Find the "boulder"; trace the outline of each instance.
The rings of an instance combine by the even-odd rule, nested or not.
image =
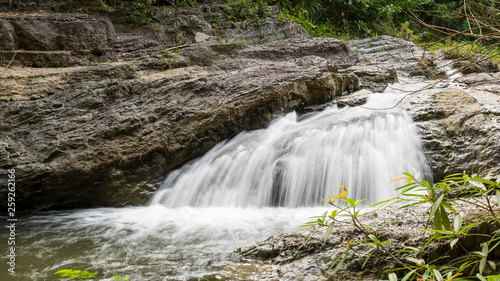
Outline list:
[[[500,148],[497,143],[500,138],[500,123],[498,119],[500,112],[500,96],[496,93],[484,90],[493,87],[483,80],[481,86],[461,89],[453,88],[431,90],[409,96],[410,111],[420,130],[426,155],[430,163],[434,180],[439,180],[447,175],[464,171],[471,173],[482,173],[487,172],[483,176],[495,179],[500,175]],[[457,80],[471,82],[478,77],[466,77]],[[484,76],[479,73],[474,76]],[[487,74],[492,76],[497,74]]]
[[[359,40],[354,40],[349,42],[349,46],[370,64],[375,65],[377,70],[398,70],[406,75],[415,76],[424,76],[428,78],[432,78],[445,73],[436,66],[434,56],[424,50],[412,42],[406,41],[405,40],[384,35],[377,37]]]
[[[14,57],[14,64],[19,65],[41,67],[61,67],[83,65],[98,61],[107,61],[115,59],[112,49],[116,36],[113,25],[108,18],[81,14],[36,14],[30,15],[0,14],[0,61],[7,63]]]

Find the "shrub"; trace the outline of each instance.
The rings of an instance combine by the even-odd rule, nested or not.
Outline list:
[[[381,240],[375,227],[369,226],[362,222],[357,207],[363,200],[356,201],[347,197],[348,188],[341,186],[341,192],[324,200],[337,209],[330,213],[326,212],[303,226],[311,226],[316,225],[327,227],[324,238],[325,243],[341,216],[349,217],[353,225],[364,233],[365,238],[357,242],[366,245],[364,266],[369,259],[383,259],[393,263],[398,267],[389,274],[389,280],[397,280],[396,272],[405,277],[401,280],[451,280],[460,275],[473,276],[482,281],[487,281],[483,275],[489,267],[495,273],[497,265],[489,259],[493,250],[500,245],[500,221],[497,203],[500,207],[500,178],[493,181],[475,175],[459,174],[452,175],[435,184],[425,181],[419,181],[415,176],[404,172],[405,176],[393,181],[407,181],[404,186],[397,188],[401,194],[397,197],[374,204],[372,207],[382,207],[393,204],[400,204],[402,209],[409,208],[419,205],[428,204],[427,228],[421,230],[424,243],[420,248],[414,247],[407,247],[399,251],[409,254],[404,259],[396,256],[387,247],[393,244],[388,240]],[[471,204],[483,210],[489,216],[483,216],[484,223],[492,225],[495,230],[490,233],[481,233],[483,241],[480,249],[467,249],[463,239],[474,234],[470,231],[477,226],[477,222],[466,223],[453,207],[459,204]],[[449,244],[450,249],[457,247],[467,250],[465,254],[443,264],[439,263],[444,257],[431,261],[423,259],[426,247],[432,243],[444,241]],[[354,245],[349,244],[344,252],[337,256],[331,264],[329,270],[334,269],[333,274],[337,271],[353,249]],[[431,233],[430,238],[426,238],[426,233]],[[454,215],[451,219],[449,213]],[[496,198],[496,204],[492,198]]]

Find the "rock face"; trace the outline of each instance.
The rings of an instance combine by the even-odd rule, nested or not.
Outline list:
[[[99,17],[82,14],[59,14],[37,15],[17,15],[1,14],[0,19],[0,60],[4,63],[9,63],[13,58],[16,65],[43,67],[59,67],[79,65],[112,60],[114,57],[111,49],[116,39],[115,31],[111,22],[106,17]]]
[[[498,120],[500,105],[500,96],[492,92],[480,90],[476,87],[461,89],[450,88],[445,90],[434,90],[410,96],[411,110],[420,129],[425,149],[431,164],[434,179],[438,180],[447,175],[463,171],[479,173],[487,172],[486,177],[496,178],[500,173],[500,147],[498,143],[500,136],[500,124]],[[471,81],[472,77],[462,77],[459,81]],[[490,87],[496,82],[491,79]]]
[[[217,143],[244,130],[260,128],[278,114],[311,105],[324,103],[338,96],[357,90],[359,86],[357,75],[335,72],[335,64],[355,64],[358,58],[343,42],[333,39],[289,39],[254,48],[242,50],[239,56],[215,61],[209,66],[194,66],[139,76],[134,80],[124,72],[121,77],[111,77],[114,69],[127,70],[125,66],[109,66],[106,80],[87,79],[40,99],[2,103],[0,107],[2,135],[0,141],[2,153],[0,163],[2,169],[15,168],[18,185],[24,187],[17,200],[20,210],[69,208],[93,206],[118,206],[124,204],[143,204],[164,174],[188,160],[201,155]],[[284,54],[293,42],[296,49],[293,55],[266,59],[260,54],[265,50]],[[72,73],[92,77],[92,72],[88,70]],[[314,46],[324,46],[316,53]]]
[[[431,78],[445,73],[437,68],[434,62],[434,58],[430,53],[426,52],[414,43],[384,35],[379,37],[353,41],[349,43],[349,46],[371,64],[374,65],[379,72],[384,69],[393,69],[402,71],[411,76],[423,76]]]
[[[500,125],[498,116],[500,115],[500,93],[497,80],[500,77],[498,73],[477,73],[458,78],[455,88],[445,89],[451,86],[449,82],[438,83],[432,90],[423,90],[410,95],[405,99],[409,104],[409,111],[420,129],[425,151],[430,164],[434,180],[438,181],[447,175],[464,171],[478,173],[488,171],[487,177],[497,178],[500,174],[500,147],[497,142],[500,137]],[[352,42],[349,45],[368,61],[368,67],[374,67],[374,73],[386,71],[391,68],[396,69],[401,77],[408,77],[419,76],[432,78],[445,72],[437,68],[431,55],[422,51],[419,47],[412,43],[382,35],[380,38],[372,38]],[[373,74],[368,82],[363,75],[356,72],[356,68],[361,68],[366,74],[367,69],[363,63],[348,67],[347,71],[354,71],[360,79],[360,86],[367,89],[364,85],[373,81],[379,76]],[[484,70],[489,72],[491,68]]]

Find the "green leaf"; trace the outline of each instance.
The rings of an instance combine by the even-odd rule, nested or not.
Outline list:
[[[494,270],[496,270],[496,264],[492,261],[488,261],[489,266]]]
[[[478,273],[477,272],[476,276],[479,280],[484,281],[489,281],[487,279],[482,276],[482,274]]]
[[[480,260],[479,269],[479,273],[480,271],[481,275],[484,270],[486,264],[486,260],[487,261],[485,257]]]
[[[436,278],[438,281],[442,281],[443,279],[442,275],[441,274],[437,269],[433,269],[433,273]]]
[[[371,249],[373,250],[370,250],[369,254],[365,260],[362,266],[362,270],[363,269],[367,262],[375,252],[377,250],[374,248]]]
[[[360,210],[359,210],[355,212],[354,212],[352,216],[354,218],[356,218],[360,212]]]
[[[363,200],[359,200],[355,202],[354,207],[358,205],[360,203],[366,200],[367,199],[361,199]]]
[[[331,217],[334,218],[338,215],[338,210],[333,210],[331,214]]]
[[[458,214],[455,216],[454,223],[454,231],[457,233],[459,233],[461,229],[462,225],[462,218],[460,214]]]
[[[342,199],[340,200],[344,201],[350,205],[352,206],[350,207],[355,207],[355,203],[354,199],[350,198],[345,198],[347,199]]]
[[[388,276],[389,281],[397,281],[397,277],[395,273],[390,273]]]
[[[407,172],[403,172],[402,174],[407,176],[413,179],[415,179],[415,177],[411,174]]]
[[[328,227],[325,233],[324,238],[324,242],[325,244],[327,240],[332,231],[334,226],[334,222],[332,221]]]
[[[436,201],[433,205],[430,212],[430,217],[433,217],[436,212],[440,206],[441,203],[444,197],[444,194],[442,194]]]
[[[321,216],[323,220],[325,220],[328,213],[328,211],[325,211],[322,216]]]
[[[455,213],[457,213],[457,211],[449,204],[445,202],[442,202],[441,205],[442,206],[454,212]]]
[[[409,278],[413,276],[413,274],[419,269],[415,269],[411,271],[406,274],[401,281],[405,281],[409,279]]]
[[[459,240],[459,238],[457,238],[453,240],[450,242],[450,248],[451,250],[454,246]]]
[[[369,206],[371,207],[375,207],[381,205],[383,205],[379,208],[381,208],[386,204],[394,200],[394,198],[393,198],[386,200],[375,203]]]
[[[340,255],[341,258],[337,264],[333,272],[333,275],[335,275],[338,270],[343,263],[345,259],[346,259],[348,255],[347,254],[348,250],[347,250]],[[329,269],[334,265],[336,260],[338,259],[338,258],[334,260],[334,262],[332,262],[332,264]]]
[[[442,223],[441,212],[435,212],[434,215],[434,226],[435,230],[442,230]]]
[[[406,246],[405,249],[407,249],[412,250],[407,252],[420,252],[420,249],[415,247],[410,246]]]
[[[499,206],[500,208],[500,191],[496,191],[496,195],[497,203]],[[499,178],[500,180],[500,177]]]
[[[482,252],[482,256],[486,258],[489,252],[489,244],[487,243],[483,243]]]
[[[430,269],[428,268],[427,268],[422,276],[423,281],[424,280],[427,280],[429,277],[430,273]]]
[[[492,181],[488,180],[478,177],[472,177],[474,178],[470,178],[469,181],[478,181],[484,183],[488,185],[492,185],[495,183]]]
[[[421,259],[418,259],[410,257],[406,257],[404,258],[414,263],[419,266],[422,265],[426,264],[425,263],[425,261]]]
[[[374,242],[378,242],[379,241],[377,237],[375,235],[371,234],[367,236]]]
[[[441,217],[443,225],[446,230],[451,230],[450,220],[449,219],[448,215],[443,207],[441,205],[440,209],[441,213]]]

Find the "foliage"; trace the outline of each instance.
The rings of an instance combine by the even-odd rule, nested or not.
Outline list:
[[[363,244],[367,250],[363,253],[366,257],[363,267],[369,259],[375,258],[395,264],[397,268],[389,274],[389,280],[397,280],[396,272],[404,276],[402,280],[451,280],[461,275],[474,276],[483,281],[487,279],[482,275],[489,269],[496,272],[496,264],[489,259],[492,252],[500,243],[500,221],[498,208],[493,201],[494,196],[500,207],[500,176],[495,182],[475,175],[459,174],[452,175],[435,184],[424,180],[420,181],[415,176],[404,172],[404,176],[393,181],[406,181],[405,185],[396,189],[401,192],[398,197],[376,203],[372,207],[382,207],[393,204],[399,204],[401,209],[410,208],[420,205],[429,206],[426,228],[421,230],[424,243],[420,248],[412,247],[407,247],[399,252],[406,254],[402,256],[389,251],[388,246],[392,246],[391,241],[379,239],[378,229],[362,222],[357,207],[363,200],[356,201],[347,197],[348,188],[341,186],[341,192],[324,200],[329,204],[337,208],[330,213],[326,212],[303,226],[311,226],[316,225],[327,227],[324,237],[325,243],[341,216],[347,216],[355,227],[364,233],[365,238],[355,243],[348,243],[345,251],[334,259],[329,270],[333,269],[334,275],[351,252],[355,252],[354,245]],[[482,234],[484,241],[480,249],[466,249],[462,239],[473,234],[470,231],[479,224],[475,222],[465,223],[460,214],[456,211],[455,206],[465,203],[474,205],[489,214],[483,222],[493,225],[498,229],[488,234]],[[451,249],[458,247],[465,250],[466,254],[450,261],[441,264],[443,257],[434,261],[424,260],[426,248],[432,243],[445,241]]]
[[[108,12],[112,12],[115,10],[105,2],[107,1],[105,0],[68,0],[68,4],[69,4],[74,7],[80,7],[93,8],[106,11]]]
[[[117,281],[130,281],[128,280],[127,278],[126,280],[127,276],[123,276],[113,275],[112,280]]]
[[[176,5],[176,6],[180,6],[182,7],[187,6],[191,6],[195,7],[197,4],[197,0],[172,0],[172,3]]]
[[[142,24],[147,24],[153,22],[153,16],[151,11],[152,5],[157,1],[155,0],[134,0],[131,5],[131,7],[126,10],[131,22],[137,24],[144,25]]]
[[[251,19],[255,19],[259,18],[264,17],[267,13],[268,6],[266,0],[234,0],[230,1],[226,1],[227,5],[224,9],[227,18],[232,21],[238,22]]]
[[[82,280],[87,279],[91,279],[95,277],[98,273],[98,271],[93,272],[93,273],[86,271],[78,270],[66,269],[62,269],[57,271],[54,275],[58,275],[61,277],[68,277],[70,278]],[[113,275],[111,280],[118,281],[129,281],[126,276]]]
[[[395,34],[400,25],[409,20],[404,11],[404,7],[418,7],[430,0],[421,0],[417,1],[403,0],[396,1],[384,0],[315,0],[311,1],[299,0],[269,0],[270,4],[275,4],[280,6],[287,14],[291,15],[294,20],[299,19],[298,23],[312,23],[308,26],[303,24],[304,28],[314,36],[327,36],[333,34],[343,34],[347,36],[375,36],[380,33],[388,34],[391,33]]]
[[[431,44],[426,45],[426,49],[435,55],[439,55],[447,59],[467,59],[474,60],[480,58],[489,58],[496,63],[500,63],[500,58],[498,55],[500,52],[500,46],[486,46],[482,44],[478,43],[470,42],[460,42],[454,41],[449,38],[448,39]]]
[[[61,269],[56,272],[55,275],[59,275],[61,277],[67,277],[82,280],[87,279],[91,279],[95,277],[98,273],[97,271],[92,273],[87,271],[78,270],[66,269]]]

